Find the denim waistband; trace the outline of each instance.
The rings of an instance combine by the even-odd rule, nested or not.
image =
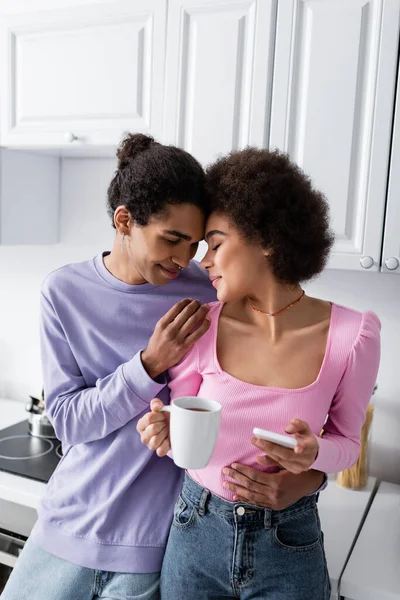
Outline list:
[[[318,493],[311,496],[305,496],[296,502],[281,510],[273,510],[268,508],[264,508],[243,502],[231,502],[220,497],[214,494],[196,482],[186,473],[182,491],[183,495],[195,505],[200,515],[204,515],[207,511],[219,514],[227,519],[237,520],[248,523],[252,522],[256,523],[261,522],[268,528],[291,518],[295,515],[316,508],[318,497]]]

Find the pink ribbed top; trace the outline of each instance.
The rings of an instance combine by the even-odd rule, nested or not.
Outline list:
[[[170,383],[171,399],[187,395],[200,396],[218,401],[223,407],[219,436],[211,460],[205,469],[188,472],[194,480],[214,493],[229,500],[233,500],[233,493],[222,486],[223,482],[230,479],[222,473],[222,468],[236,462],[248,465],[258,469],[262,468],[255,460],[260,451],[251,444],[253,427],[259,427],[281,433],[292,418],[298,418],[307,422],[316,436],[324,429],[324,437],[318,438],[319,450],[317,461],[310,467],[330,474],[352,466],[358,457],[360,435],[367,405],[371,397],[379,366],[380,352],[380,321],[373,312],[360,313],[333,303],[325,356],[317,379],[311,384],[303,388],[293,389],[259,386],[242,381],[223,371],[218,362],[216,346],[219,317],[223,304],[219,302],[210,303],[208,318],[212,321],[209,330],[192,348],[180,363],[170,370],[172,378]]]

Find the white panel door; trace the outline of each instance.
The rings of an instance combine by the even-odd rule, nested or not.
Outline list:
[[[116,145],[125,131],[151,132],[157,137],[162,136],[162,104],[164,80],[165,50],[166,0],[118,1],[14,16],[3,20],[1,34],[2,75],[1,86],[1,145],[13,146],[61,147],[67,145]]]
[[[316,186],[324,192],[330,202],[332,223],[336,236],[336,240],[329,266],[335,268],[359,270],[366,268],[377,271],[380,267],[384,215],[394,98],[399,31],[400,0],[287,0],[278,3],[277,34],[270,136],[270,146],[285,150],[311,177]]]
[[[276,16],[276,3],[272,0],[170,0],[168,11],[166,85],[166,98],[164,140],[184,148],[195,155],[203,164],[211,162],[218,154],[249,145],[268,146],[271,85]]]
[[[382,271],[393,273],[400,274],[400,77],[399,75],[397,86],[397,94],[392,146],[390,170],[385,224],[384,235],[384,240],[382,260]]]

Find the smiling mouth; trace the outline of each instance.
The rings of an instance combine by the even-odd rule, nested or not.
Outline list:
[[[159,266],[164,275],[169,278],[172,279],[176,278],[179,274],[180,271],[179,270],[169,269],[160,265]]]
[[[222,278],[221,276],[218,276],[214,277],[210,277],[210,280],[213,286],[216,287],[219,282]]]

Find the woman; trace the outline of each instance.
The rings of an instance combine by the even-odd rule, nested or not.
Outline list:
[[[38,512],[39,518],[2,596],[2,600],[89,600],[93,598],[156,600],[159,596],[159,575],[174,504],[182,482],[182,473],[169,459],[159,460],[141,444],[136,433],[136,422],[148,408],[151,398],[158,394],[165,403],[170,400],[164,372],[181,359],[190,346],[208,329],[207,310],[202,304],[215,299],[215,292],[198,264],[191,261],[203,236],[207,204],[204,191],[204,172],[198,162],[183,150],[154,142],[149,136],[127,135],[118,152],[118,167],[108,190],[108,208],[116,234],[113,249],[85,262],[68,265],[50,274],[43,285],[41,300],[42,359],[47,412],[63,445],[63,458],[48,485]],[[286,479],[274,486],[288,500],[319,488],[321,477],[315,470],[310,478]],[[251,491],[260,499],[266,486],[261,483]]]
[[[380,320],[371,311],[364,314],[306,295],[300,285],[322,271],[332,243],[326,199],[312,187],[310,180],[284,154],[251,148],[221,158],[206,173],[213,211],[206,224],[208,251],[202,262],[217,292],[219,302],[211,303],[208,318],[212,326],[171,371],[171,398],[186,395],[198,395],[219,401],[223,407],[220,435],[208,467],[188,473],[177,502],[162,571],[161,600],[236,598],[250,600],[328,600],[330,587],[315,496],[305,497],[281,511],[259,509],[251,504],[237,503],[232,492],[231,465],[236,462],[267,467],[271,458],[287,470],[298,473],[311,468],[333,473],[349,467],[357,460],[361,428],[378,371]],[[157,412],[161,403],[153,400],[151,412],[137,423],[143,442],[163,457],[169,450],[167,413]],[[265,441],[268,457],[259,457],[249,440],[254,426],[294,435],[299,443],[294,451]]]

